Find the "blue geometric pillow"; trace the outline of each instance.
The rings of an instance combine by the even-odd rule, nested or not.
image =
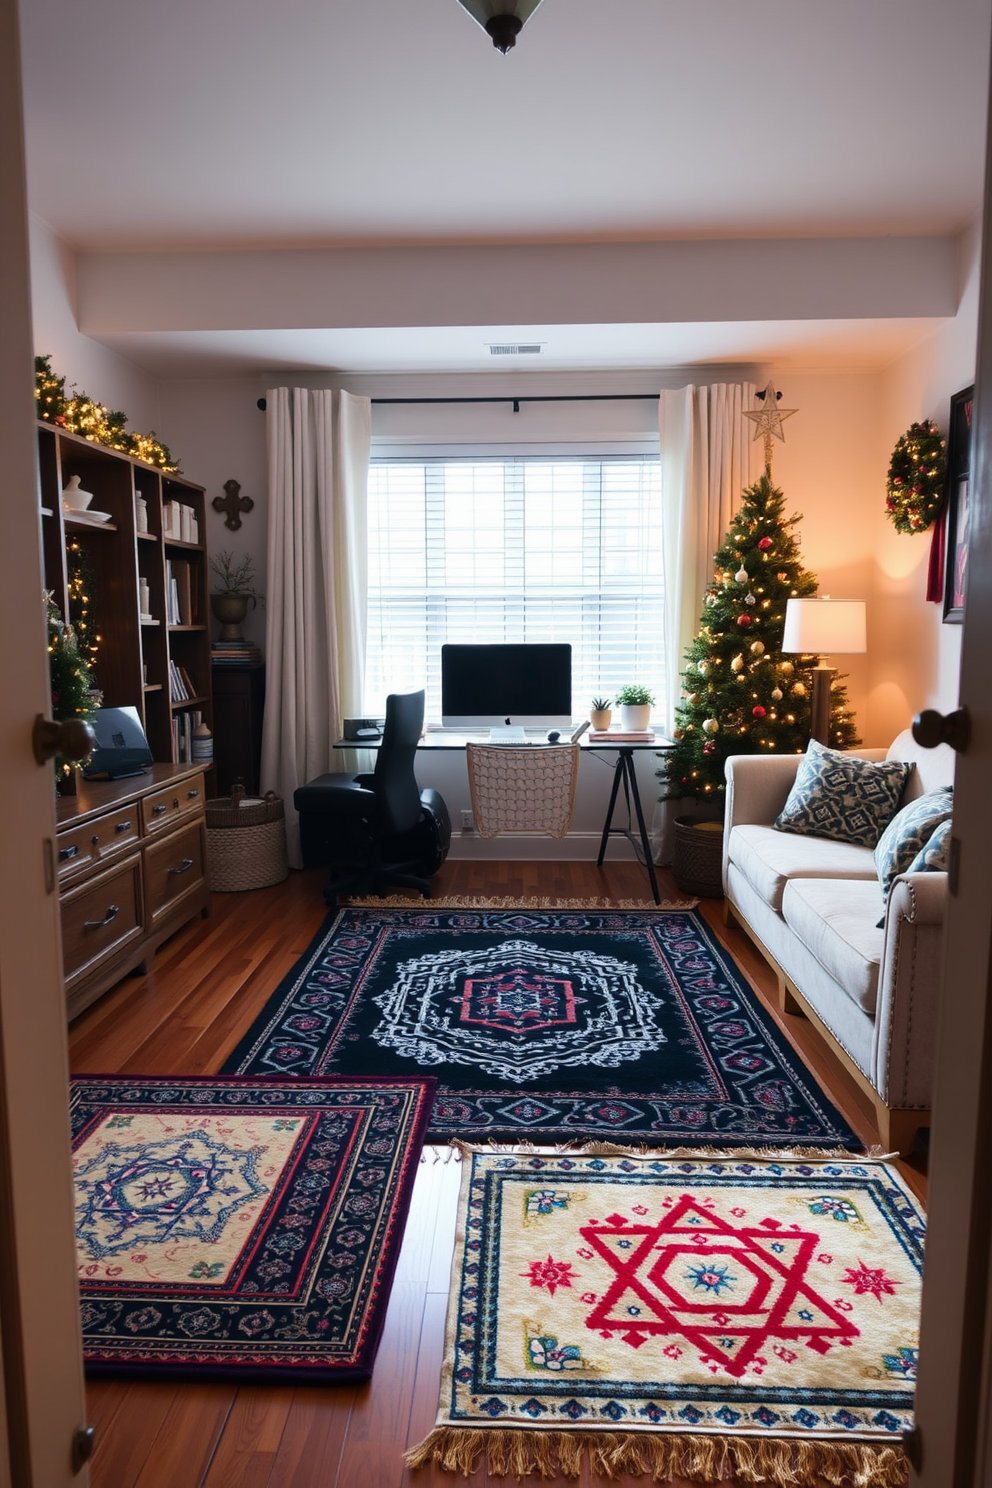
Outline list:
[[[875,849],[874,858],[884,902],[886,901],[895,877],[907,871],[916,858],[922,854],[938,826],[951,818],[953,795],[951,786],[934,790],[910,802],[899,811],[883,832]]]
[[[927,843],[905,871],[907,873],[947,871],[949,866],[951,831],[952,824],[949,817],[937,827]]]
[[[896,812],[901,795],[912,768],[911,764],[896,761],[872,762],[841,752],[831,750],[811,740],[783,809],[773,825],[778,829],[803,835],[814,835],[874,848],[881,834]]]

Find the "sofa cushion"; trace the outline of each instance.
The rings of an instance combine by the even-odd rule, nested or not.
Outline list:
[[[769,826],[743,824],[732,828],[728,845],[728,856],[762,900],[780,914],[785,883],[795,877],[868,879],[878,882],[871,849],[851,844],[784,833]]]
[[[829,838],[874,849],[881,834],[898,809],[901,794],[911,771],[911,765],[897,761],[871,762],[843,752],[830,750],[811,739],[785,806],[773,825],[781,831]]]
[[[881,904],[881,890],[877,880],[806,879],[790,879],[783,896],[782,914],[788,926],[814,958],[856,1004],[873,1018],[876,1008],[879,970],[885,933],[877,925]]]
[[[874,851],[874,858],[884,903],[887,899],[892,883],[896,876],[907,871],[908,867],[925,848],[937,827],[950,818],[953,804],[952,788],[948,786],[927,793],[911,801],[900,809],[883,832]]]

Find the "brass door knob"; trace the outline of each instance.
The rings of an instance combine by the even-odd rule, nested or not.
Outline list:
[[[35,759],[40,766],[57,756],[74,763],[85,761],[92,754],[97,742],[93,728],[86,722],[77,718],[55,721],[38,714],[33,725],[32,743]]]

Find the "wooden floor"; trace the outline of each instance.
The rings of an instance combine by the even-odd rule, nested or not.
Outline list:
[[[90,1474],[93,1488],[413,1488],[453,1488],[461,1481],[431,1468],[411,1475],[400,1460],[404,1449],[427,1435],[435,1415],[460,1166],[444,1148],[428,1150],[421,1165],[373,1379],[363,1386],[311,1388],[92,1381],[88,1387],[89,1419],[98,1436]],[[160,950],[149,975],[129,977],[79,1017],[69,1032],[73,1072],[156,1074],[214,1073],[315,934],[324,916],[320,872],[291,873],[285,884],[247,894],[214,895],[210,919],[195,921]],[[597,867],[590,863],[448,863],[434,879],[434,895],[606,897],[650,901],[645,872],[633,862]],[[802,1019],[776,1013],[773,978],[744,935],[723,926],[719,901],[702,901],[700,910],[860,1137],[867,1143],[877,1140],[866,1101]],[[916,1193],[925,1198],[924,1164],[900,1165]],[[662,871],[662,895],[683,898]],[[489,1477],[482,1469],[468,1482],[483,1488]],[[618,1480],[627,1488],[645,1479]]]

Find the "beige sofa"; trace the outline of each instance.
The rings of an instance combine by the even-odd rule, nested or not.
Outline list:
[[[919,1126],[929,1125],[938,993],[947,875],[938,871],[897,877],[888,899],[883,929],[877,927],[884,908],[871,848],[779,831],[771,826],[788,797],[801,756],[789,756],[739,756],[728,758],[723,863],[726,914],[749,934],[777,974],[782,1010],[806,1013],[874,1104],[880,1139],[886,1150],[908,1151]],[[903,792],[902,803],[953,781],[954,752],[945,744],[931,751],[919,748],[908,729],[886,750],[852,751],[866,758],[911,761],[916,765]]]

